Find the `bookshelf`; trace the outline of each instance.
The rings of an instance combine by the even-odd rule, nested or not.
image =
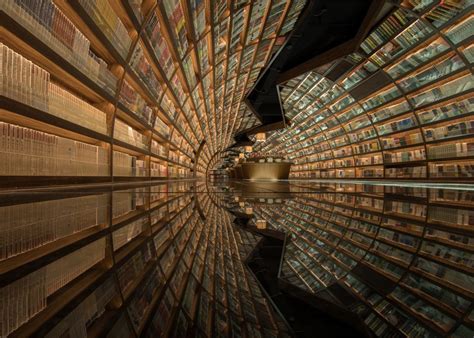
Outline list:
[[[392,12],[388,13],[361,44],[360,50],[278,85],[282,110],[291,121],[289,126],[256,145],[254,151],[282,151],[297,164],[292,167],[291,178],[379,178],[445,180],[469,180],[473,177],[471,148],[472,128],[471,122],[472,84],[472,37],[469,28],[472,23],[472,1],[402,1]]]
[[[356,314],[377,336],[392,335],[455,336],[472,332],[472,324],[469,318],[473,296],[469,283],[472,278],[472,233],[468,230],[473,200],[470,190],[460,190],[420,188],[315,182],[295,181],[289,186],[295,197],[277,205],[257,203],[247,199],[243,205],[234,207],[242,211],[250,206],[253,210],[254,220],[265,220],[267,229],[285,233],[287,239],[279,276],[283,281],[325,299],[331,298]]]
[[[190,173],[195,152],[203,139],[208,142],[211,154],[220,151],[231,144],[234,131],[257,123],[257,119],[242,121],[247,113],[241,101],[276,48],[275,41],[284,38],[292,28],[305,2],[300,0],[245,2],[237,4],[225,2],[168,0],[162,3],[142,1],[54,1],[34,2],[9,0],[2,3],[2,20],[5,24],[5,36],[0,47],[2,58],[2,123],[9,123],[4,129],[19,138],[27,133],[38,148],[29,153],[28,148],[18,160],[26,166],[29,162],[46,161],[45,168],[21,168],[22,172],[4,170],[1,175],[10,177],[25,176],[37,181],[36,176],[67,176],[73,181],[79,176],[105,177],[110,181],[127,177],[162,177],[165,172],[178,177],[188,177],[196,174],[203,175],[204,171]],[[56,162],[67,156],[71,163],[90,160],[88,154],[65,155],[48,143],[76,142],[80,148],[91,148],[103,169],[59,172],[50,162]],[[171,168],[157,175],[150,175],[154,161]],[[186,156],[177,161],[168,155],[173,150]],[[43,153],[45,160],[35,158],[37,151]]]

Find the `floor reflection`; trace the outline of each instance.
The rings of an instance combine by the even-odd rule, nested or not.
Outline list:
[[[338,316],[357,322],[377,336],[442,336],[465,337],[473,335],[474,261],[474,192],[461,186],[440,188],[417,185],[385,185],[308,181],[251,182],[239,181],[216,183],[190,181],[86,186],[73,191],[58,188],[0,194],[0,335],[59,337],[107,336],[111,337],[152,336],[223,336],[262,337],[290,336],[295,334],[247,264],[263,237],[282,241],[282,258],[278,268],[278,286],[283,292],[295,295]]]
[[[472,228],[474,224],[474,192],[469,190],[439,189],[420,186],[357,184],[343,184],[322,182],[274,183],[273,188],[276,192],[282,187],[291,191],[286,199],[273,198],[264,190],[260,199],[254,195],[247,198],[242,183],[234,184],[236,193],[241,195],[232,205],[231,209],[240,217],[247,213],[253,217],[248,219],[247,228],[259,232],[277,231],[285,234],[286,239],[279,277],[285,285],[295,286],[316,296],[334,303],[357,314],[377,336],[446,336],[463,337],[472,336],[474,283],[474,241]]]

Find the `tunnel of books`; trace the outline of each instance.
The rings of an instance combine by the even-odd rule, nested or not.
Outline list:
[[[473,62],[474,0],[415,0],[383,1],[386,11],[372,20],[356,49],[310,67],[277,83],[283,128],[270,128],[246,98],[293,37],[311,0],[0,0],[0,337],[294,337],[303,320],[317,323],[329,333],[325,312],[337,333],[353,329],[351,337],[474,337],[474,175]],[[290,181],[260,182],[230,179],[230,171],[243,163],[288,166]],[[323,21],[324,11],[311,18]]]
[[[473,95],[474,82],[472,65],[474,61],[472,0],[460,1],[405,1],[376,27],[361,44],[358,51],[321,66],[279,85],[280,102],[284,114],[291,122],[289,127],[273,133],[263,142],[257,142],[254,151],[265,153],[283,152],[295,164],[290,175],[294,178],[406,178],[415,179],[424,178],[443,180],[468,179],[474,177],[474,146]]]
[[[2,103],[1,131],[11,142],[1,149],[1,156],[14,159],[2,162],[0,174],[6,176],[54,176],[71,177],[90,177],[82,181],[105,180],[109,177],[184,177],[205,173],[208,161],[214,154],[232,144],[235,132],[257,125],[258,120],[242,102],[244,95],[253,85],[261,70],[280,47],[296,22],[305,0],[212,1],[196,0],[139,1],[101,0],[94,1],[2,0],[0,4],[2,22],[5,26],[1,41]],[[206,142],[199,163],[193,163],[196,151],[202,142]],[[38,143],[38,149],[30,143]]]

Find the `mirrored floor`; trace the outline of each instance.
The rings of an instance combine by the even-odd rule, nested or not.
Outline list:
[[[299,336],[274,297],[275,291],[269,292],[249,266],[265,239],[281,241],[281,252],[274,280],[283,293],[304,299],[308,304],[340,318],[346,318],[358,335],[436,337],[440,336],[471,337],[474,333],[474,230],[474,193],[470,186],[392,184],[327,181],[244,181],[210,182],[188,180],[184,181],[85,185],[73,190],[57,188],[0,193],[0,335],[22,337],[33,335],[45,337],[132,337],[137,336],[256,337]]]

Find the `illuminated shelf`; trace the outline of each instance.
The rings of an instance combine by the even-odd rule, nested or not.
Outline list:
[[[114,139],[144,150],[144,162],[149,162],[150,138],[170,149],[181,151],[191,160],[203,139],[208,142],[213,153],[230,145],[234,132],[257,121],[247,119],[246,107],[240,103],[275,49],[275,41],[283,39],[293,27],[306,1],[278,1],[265,4],[246,2],[237,7],[227,3],[166,1],[161,4],[151,3],[141,6],[129,1],[117,2],[100,1],[96,3],[81,1],[75,3],[47,1],[43,4],[9,1],[3,7],[2,16],[6,29],[1,52],[10,67],[3,82],[1,95],[8,98],[1,108],[9,113],[7,122],[88,143],[108,145],[109,158],[113,158]],[[132,130],[133,141],[123,133],[126,127]],[[179,160],[179,164],[190,167],[192,163]],[[75,108],[71,111],[64,111],[64,105]],[[27,118],[22,114],[27,109]]]
[[[273,134],[272,138],[256,144],[254,151],[283,151],[290,160],[296,162],[289,177],[302,178],[374,178],[471,180],[474,174],[472,170],[472,139],[474,128],[472,122],[473,82],[471,49],[472,37],[467,32],[472,22],[472,5],[468,2],[445,3],[437,1],[425,2],[405,1],[382,21],[362,43],[361,50],[283,83],[278,86],[283,112],[291,121],[290,127]],[[337,71],[342,72],[336,80],[332,73]],[[460,166],[454,165],[457,158]]]

